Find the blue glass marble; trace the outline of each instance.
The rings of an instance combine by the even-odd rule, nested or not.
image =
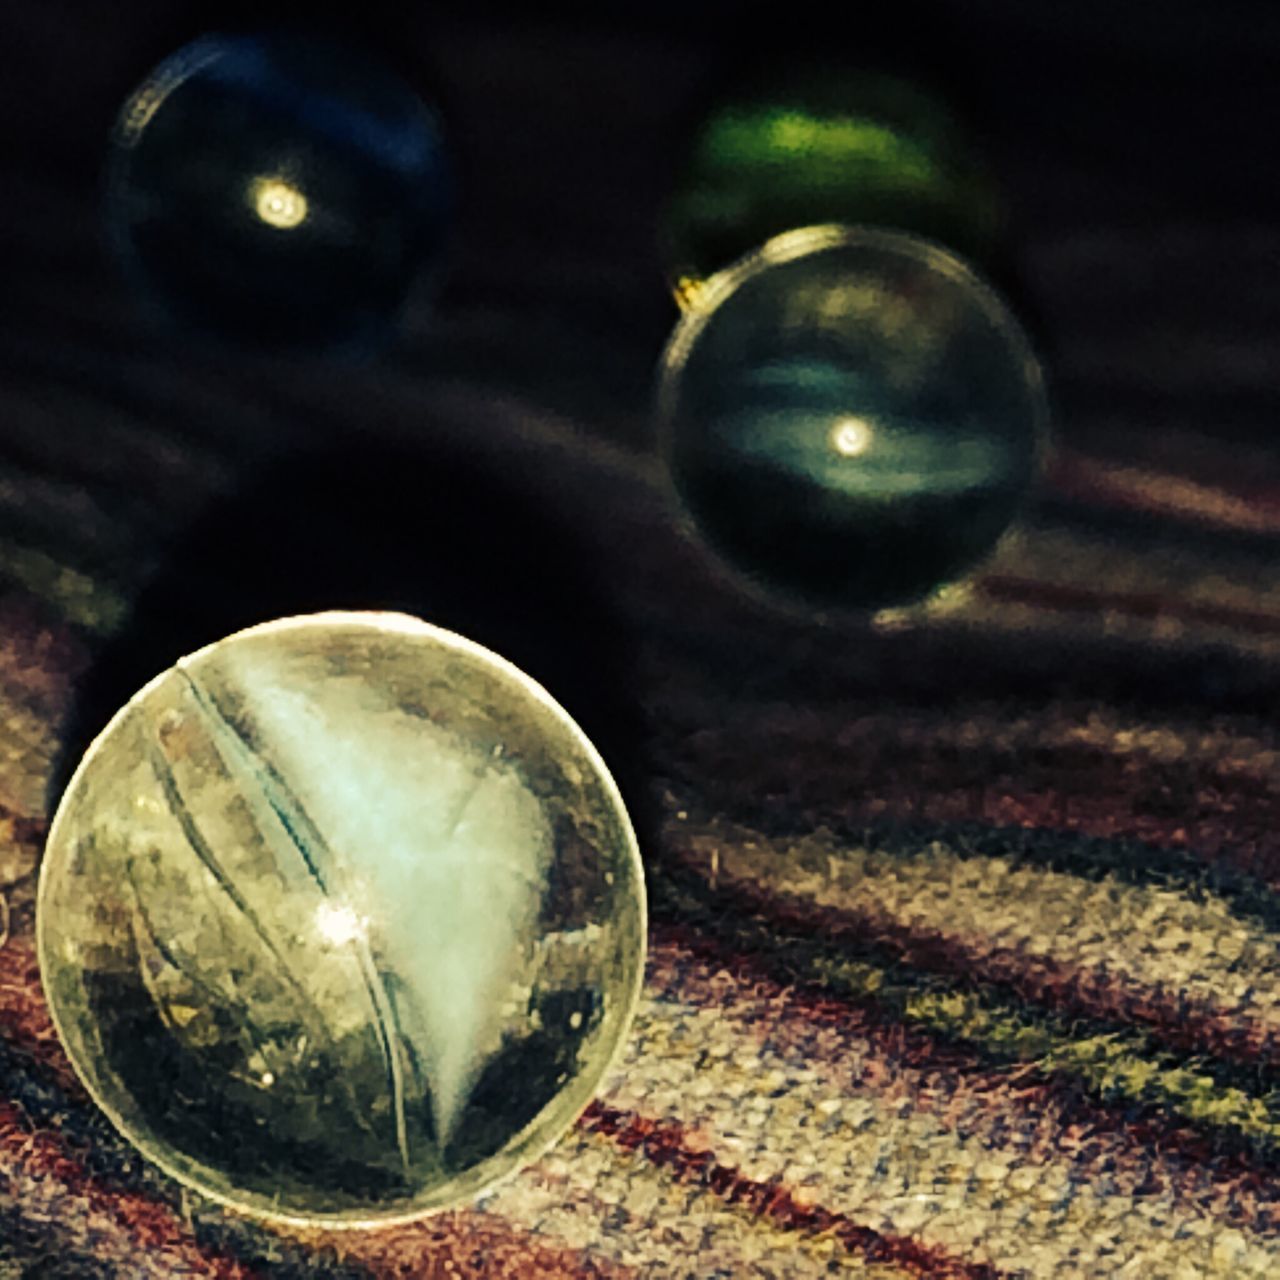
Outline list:
[[[451,220],[454,186],[440,124],[434,112],[398,77],[362,54],[307,35],[211,35],[186,46],[158,66],[121,108],[108,163],[106,230],[126,274],[162,317],[249,347],[310,349],[359,348],[386,334],[424,266],[438,261]]]
[[[665,352],[657,403],[665,459],[676,494],[697,536],[742,583],[769,597],[824,611],[872,611],[919,602],[963,576],[992,551],[1012,523],[1035,478],[1044,449],[1048,412],[1040,367],[1021,329],[1001,298],[961,260],[932,242],[903,232],[832,226],[802,229],[779,237],[697,289]]]

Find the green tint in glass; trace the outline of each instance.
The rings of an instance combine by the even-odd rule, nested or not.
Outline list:
[[[869,224],[905,230],[937,240],[978,263],[987,262],[999,234],[1001,215],[995,190],[964,131],[942,103],[915,86],[891,77],[862,72],[805,69],[759,84],[722,102],[698,128],[661,225],[662,250],[670,283],[681,294],[774,236],[795,228],[826,223]]]

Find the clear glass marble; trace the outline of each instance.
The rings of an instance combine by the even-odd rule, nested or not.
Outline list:
[[[253,1215],[351,1226],[407,1218],[465,1201],[542,1153],[576,1120],[621,1048],[639,995],[645,938],[643,875],[632,827],[606,767],[579,729],[542,689],[500,658],[460,637],[399,614],[329,613],[262,624],[200,650],[151,681],[110,722],[74,774],[51,827],[38,893],[38,945],[43,981],[55,1022],[77,1072],[115,1126],[153,1162],[195,1190]]]
[[[656,410],[667,471],[688,524],[736,581],[769,599],[819,611],[873,612],[920,602],[973,569],[1009,530],[1037,475],[1046,442],[1048,410],[1041,368],[1021,328],[1002,299],[963,261],[935,243],[907,233],[863,227],[821,226],[785,233],[703,284],[672,334],[660,368]]]

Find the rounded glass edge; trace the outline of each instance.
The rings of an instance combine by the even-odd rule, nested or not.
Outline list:
[[[600,1084],[616,1070],[626,1051],[643,989],[648,933],[648,904],[643,862],[633,822],[611,771],[585,732],[543,686],[502,656],[469,638],[407,614],[391,611],[332,610],[256,623],[198,648],[149,680],[121,706],[91,743],[70,778],[59,801],[44,844],[35,900],[35,947],[42,988],[53,1026],[80,1083],[120,1136],[154,1166],[201,1197],[241,1215],[288,1226],[334,1230],[353,1230],[404,1225],[459,1207],[506,1182],[555,1147],[596,1097]],[[604,792],[623,816],[628,858],[637,888],[638,918],[635,925],[639,944],[631,986],[618,1017],[619,1032],[613,1049],[584,1084],[581,1101],[575,1098],[570,1116],[544,1142],[532,1145],[520,1160],[497,1176],[467,1178],[465,1173],[447,1186],[460,1187],[460,1193],[389,1213],[307,1214],[279,1210],[266,1196],[253,1195],[237,1198],[207,1186],[188,1169],[136,1143],[124,1118],[104,1099],[72,1053],[46,979],[46,941],[43,906],[48,892],[48,851],[54,848],[65,816],[67,799],[117,726],[139,702],[173,670],[230,641],[247,637],[336,624],[430,638],[510,676],[572,735],[597,770]]]
[[[1022,537],[1019,520],[1045,476],[1052,448],[1052,402],[1044,366],[1025,329],[1000,291],[961,255],[938,242],[915,233],[868,224],[823,223],[782,232],[680,295],[678,318],[659,358],[655,379],[653,416],[664,500],[683,536],[697,547],[716,578],[742,596],[778,615],[820,624],[869,623],[878,629],[902,629],[932,616],[956,612],[970,598],[969,579]],[[970,290],[1001,335],[1010,343],[1022,368],[1033,406],[1033,458],[1028,487],[1012,520],[986,554],[969,568],[964,578],[942,583],[919,599],[898,605],[850,608],[815,606],[797,595],[770,588],[728,561],[707,544],[679,493],[671,464],[678,383],[693,347],[718,310],[743,284],[774,266],[840,247],[888,248],[941,271]]]

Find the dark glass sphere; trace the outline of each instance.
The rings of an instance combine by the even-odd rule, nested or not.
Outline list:
[[[669,475],[689,521],[702,540],[738,578],[766,595],[823,611],[870,611],[917,602],[960,578],[991,552],[1013,521],[1038,471],[1048,422],[1041,370],[1016,320],[996,293],[959,259],[932,242],[899,232],[820,226],[782,235],[705,285],[675,330],[663,361],[657,411]]]
[[[454,184],[438,118],[400,78],[364,55],[311,36],[272,34],[210,35],[186,46],[159,65],[122,107],[109,156],[106,217],[110,242],[129,279],[163,317],[242,345],[273,349],[358,348],[386,334],[423,267],[437,261],[450,221]]]

